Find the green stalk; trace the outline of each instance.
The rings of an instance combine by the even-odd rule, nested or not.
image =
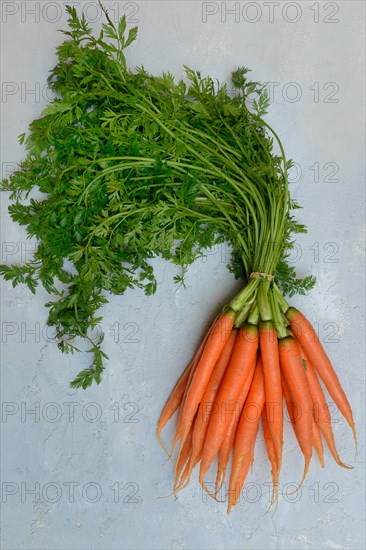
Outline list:
[[[264,278],[260,280],[260,284],[258,289],[258,293],[257,300],[260,317],[262,321],[270,321],[272,318],[272,314],[270,304],[268,298],[268,293],[270,285],[270,281]]]
[[[280,338],[286,337],[287,333],[287,327],[288,323],[285,319],[280,309],[278,302],[272,289],[269,290],[268,297],[272,313],[272,316],[279,339]]]
[[[260,320],[260,314],[258,304],[258,302],[254,302],[251,308],[247,321],[250,324],[254,325],[258,325]]]
[[[256,289],[259,281],[256,279],[251,279],[247,285],[239,292],[229,304],[229,307],[235,311],[238,312],[245,307],[246,303],[249,302],[249,299]]]
[[[202,153],[198,150],[193,147],[189,147],[184,141],[176,137],[174,132],[167,127],[160,119],[160,118],[146,108],[141,105],[136,106],[142,109],[141,110],[147,114],[149,114],[158,125],[173,138],[182,143],[187,149],[190,153],[201,161],[204,160],[206,164],[210,167],[213,172],[216,172],[219,177],[222,178],[229,183],[238,191],[245,202],[248,208],[250,209],[255,229],[256,238],[256,242],[258,242],[259,228],[255,210],[241,190],[234,179],[229,177],[221,170],[217,168],[217,166],[208,160],[202,157]],[[214,151],[216,158],[221,156]],[[239,175],[243,176],[243,172]],[[223,163],[227,165],[227,162]],[[232,162],[229,163],[232,165]],[[264,211],[262,214],[264,215]]]
[[[290,307],[280,291],[277,285],[274,283],[273,285],[273,289],[276,299],[277,302],[281,311],[285,314],[289,308]]]
[[[248,316],[254,302],[254,298],[252,300],[246,303],[236,318],[235,323],[236,328],[240,328],[247,319]]]

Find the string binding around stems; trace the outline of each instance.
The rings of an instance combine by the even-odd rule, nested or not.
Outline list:
[[[274,275],[269,274],[260,272],[253,272],[250,274],[250,278],[257,279],[259,279],[263,277],[269,279],[267,280],[271,281],[274,279]]]

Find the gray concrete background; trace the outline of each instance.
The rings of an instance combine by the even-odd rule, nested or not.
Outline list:
[[[63,356],[45,333],[47,295],[40,290],[35,297],[25,288],[2,283],[2,544],[4,549],[251,549],[364,548],[364,442],[365,396],[364,387],[364,173],[364,3],[360,1],[338,2],[166,2],[160,1],[108,2],[113,17],[125,13],[140,26],[139,39],[127,55],[131,66],[142,63],[154,73],[169,70],[180,77],[184,63],[225,80],[239,64],[253,68],[253,78],[269,83],[273,102],[268,119],[282,137],[288,156],[298,163],[293,175],[292,193],[304,207],[299,216],[308,225],[309,233],[299,239],[292,260],[300,274],[314,273],[319,281],[309,297],[292,299],[316,325],[351,402],[360,439],[360,454],[355,457],[350,430],[334,410],[334,430],[342,458],[356,467],[352,472],[337,468],[326,450],[326,467],[323,471],[315,457],[300,495],[282,498],[274,518],[267,512],[270,472],[261,436],[257,444],[254,469],[240,503],[229,518],[224,507],[203,498],[196,477],[179,498],[158,498],[171,492],[173,470],[155,440],[155,423],[167,396],[195,348],[201,328],[239,287],[225,267],[229,251],[224,247],[211,251],[189,269],[186,289],[176,288],[172,280],[176,269],[162,261],[154,261],[159,283],[156,295],[147,299],[138,289],[111,299],[104,312],[105,349],[111,358],[101,386],[84,391],[71,391],[67,383],[87,362],[86,356]],[[16,138],[39,113],[47,101],[45,80],[55,61],[54,49],[63,39],[57,29],[66,27],[61,2],[1,2],[2,87],[1,157],[3,176],[24,154]],[[34,246],[7,214],[8,196],[2,193],[2,262],[21,262]],[[285,461],[282,483],[298,481],[303,460],[287,421],[285,429]],[[86,7],[89,21],[100,18],[96,2],[72,2]],[[164,436],[170,438],[172,426]]]

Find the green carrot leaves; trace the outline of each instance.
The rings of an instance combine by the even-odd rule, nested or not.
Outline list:
[[[157,283],[149,260],[156,255],[179,265],[182,271],[174,278],[180,283],[187,267],[209,247],[225,242],[234,249],[230,270],[247,280],[252,271],[276,272],[276,280],[286,292],[304,291],[311,287],[311,277],[299,282],[284,260],[291,232],[305,230],[292,220],[287,185],[288,164],[284,156],[273,153],[273,142],[278,139],[261,118],[269,107],[269,97],[260,85],[247,79],[248,69],[240,68],[232,73],[233,95],[225,86],[186,67],[186,80],[175,81],[170,73],[152,76],[142,67],[129,71],[124,51],[137,37],[137,28],[128,29],[125,16],[116,27],[103,7],[106,18],[98,37],[94,37],[86,19],[69,6],[67,40],[57,48],[58,61],[47,82],[56,96],[20,138],[28,154],[15,173],[2,183],[2,189],[11,192],[10,214],[13,220],[26,227],[28,235],[39,240],[33,261],[23,266],[0,266],[0,274],[15,285],[27,284],[33,293],[39,281],[55,298],[47,304],[49,311],[48,324],[54,328],[59,347],[64,353],[78,351],[80,338],[86,340],[93,358],[91,365],[76,377],[71,386],[86,388],[93,382],[100,383],[106,355],[101,349],[102,339],[92,340],[89,333],[100,321],[97,311],[108,301],[107,293],[120,294],[134,286],[144,289],[147,295],[155,292]],[[35,188],[46,195],[41,199],[27,198]]]

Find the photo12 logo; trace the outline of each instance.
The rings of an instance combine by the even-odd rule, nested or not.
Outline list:
[[[9,103],[13,97],[14,98],[22,103],[50,103],[55,97],[54,93],[50,89],[47,83],[46,84],[38,82],[25,82],[5,81],[1,83],[1,103]]]
[[[139,484],[134,481],[116,481],[104,488],[100,483],[93,481],[84,482],[74,481],[53,481],[45,483],[35,482],[34,483],[9,481],[4,481],[1,486],[2,502],[4,504],[16,502],[24,504],[29,502],[34,503],[56,503],[63,500],[71,504],[83,501],[89,504],[94,504],[101,501],[119,504],[138,504],[142,502]]]
[[[253,1],[249,2],[220,2],[208,1],[202,3],[201,12],[202,22],[207,23],[211,21],[218,20],[222,23],[247,23],[251,24],[261,22],[273,24],[278,21],[282,21],[291,24],[298,23],[306,18],[306,22],[332,24],[340,23],[339,15],[340,9],[339,3],[335,2],[289,2],[271,1],[257,2]]]
[[[56,337],[54,328],[39,322],[32,322],[5,320],[0,323],[1,331],[1,344],[20,344],[38,343],[43,342],[53,344],[59,344],[60,340]],[[88,332],[88,336],[91,341],[96,343],[104,336],[109,337],[109,341],[119,345],[132,344],[139,344],[141,337],[139,324],[135,322],[120,323],[117,321],[108,326],[108,331],[103,331],[101,326],[98,325]]]
[[[79,1],[67,0],[62,2],[54,1],[18,1],[10,0],[1,2],[1,22],[5,24],[15,19],[23,23],[36,23],[45,22],[54,24],[66,19],[66,5],[73,7],[83,12],[85,18],[88,23],[95,23],[99,21],[103,18],[103,14],[101,6],[98,1]],[[127,23],[135,24],[139,22],[138,16],[139,6],[137,2],[134,2],[104,1],[103,4],[107,8],[110,18],[114,23],[118,23],[122,16],[125,15]]]
[[[318,82],[314,82],[309,85],[293,81],[284,83],[278,82],[267,82],[265,85],[270,103],[277,102],[282,100],[288,103],[299,103],[301,100],[312,101],[313,103],[336,104],[340,102],[339,94],[340,88],[338,83],[334,82],[328,82],[322,83]]]
[[[306,495],[307,500],[311,499],[315,503],[335,504],[339,502],[339,485],[335,482],[331,482],[321,483],[317,481],[311,485],[299,487],[297,482],[289,482],[282,485],[277,485],[279,497],[288,503],[295,503],[300,501]],[[274,484],[271,482],[265,482],[261,484],[256,482],[248,482],[242,487],[238,501],[239,503],[254,504],[264,499],[270,503],[273,492]],[[224,482],[216,494],[216,498],[221,502],[227,502],[229,494],[229,490],[228,483]],[[205,482],[206,487],[211,493],[215,492],[216,482]],[[201,489],[201,498],[203,503],[211,502],[206,491]]]
[[[71,424],[83,422],[90,424],[101,422],[112,424],[138,424],[140,421],[140,414],[142,409],[137,402],[127,400],[123,402],[116,401],[111,406],[106,409],[96,402],[88,402],[66,401],[62,403],[52,402],[44,402],[38,401],[32,402],[2,401],[2,407],[1,422],[12,426],[16,423],[49,423],[54,424],[64,422]]]

